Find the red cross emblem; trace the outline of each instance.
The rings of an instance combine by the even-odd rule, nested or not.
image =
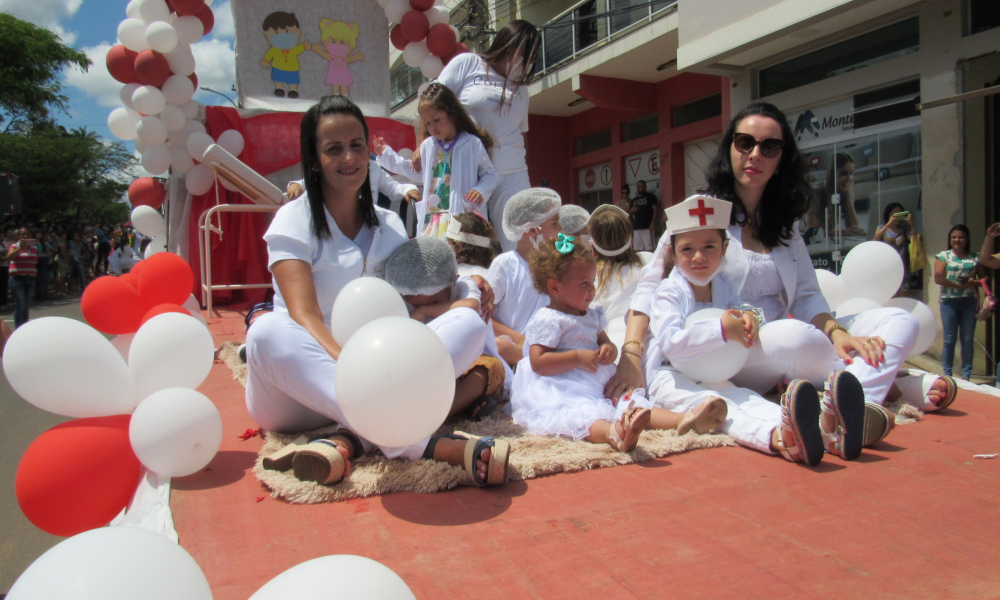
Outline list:
[[[699,225],[703,226],[707,225],[706,215],[714,215],[714,209],[706,207],[704,203],[704,199],[700,198],[698,200],[698,208],[689,210],[689,215],[693,217],[697,216],[699,219]]]

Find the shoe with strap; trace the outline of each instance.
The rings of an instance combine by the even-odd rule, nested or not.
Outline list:
[[[815,388],[810,382],[803,380],[793,380],[788,385],[780,399],[781,413],[781,420],[775,446],[779,453],[788,460],[810,466],[815,466],[821,461],[824,453],[823,439],[819,424],[819,399]],[[794,442],[788,446],[784,438],[785,434],[790,434]]]
[[[824,392],[821,398],[821,409],[824,414],[832,415],[835,421],[833,431],[828,431],[820,424],[824,445],[827,452],[838,455],[845,460],[855,460],[860,456],[864,437],[865,407],[864,390],[857,378],[846,370],[832,372],[824,387]]]

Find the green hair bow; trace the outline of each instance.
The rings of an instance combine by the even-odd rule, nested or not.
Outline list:
[[[561,254],[568,254],[573,252],[575,238],[572,236],[568,236],[559,232],[557,241],[555,243],[555,247]]]

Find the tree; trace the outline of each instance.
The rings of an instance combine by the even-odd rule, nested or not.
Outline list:
[[[4,40],[5,50],[0,55],[0,124],[5,132],[48,118],[50,109],[65,110],[68,99],[61,92],[59,76],[64,67],[76,65],[85,71],[93,64],[84,53],[62,44],[57,35],[52,32],[15,18],[8,13],[0,13],[0,39]]]

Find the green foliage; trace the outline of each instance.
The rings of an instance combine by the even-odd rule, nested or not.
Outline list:
[[[27,123],[48,118],[50,109],[66,110],[67,97],[62,94],[59,79],[61,70],[65,67],[75,65],[86,71],[92,63],[84,53],[62,44],[58,36],[52,32],[15,18],[7,13],[0,13],[0,38],[4,43],[4,51],[0,53],[0,123],[6,132],[18,127],[26,127]]]

